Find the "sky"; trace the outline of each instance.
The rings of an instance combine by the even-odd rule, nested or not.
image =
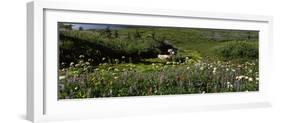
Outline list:
[[[88,29],[105,29],[109,26],[110,29],[118,29],[127,27],[124,25],[117,25],[103,24],[72,24],[74,29],[79,29],[81,26],[82,28],[87,30]]]

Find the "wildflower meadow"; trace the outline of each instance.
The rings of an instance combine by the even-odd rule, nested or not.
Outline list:
[[[58,23],[59,38],[58,42],[59,46],[58,77],[58,93],[59,99],[93,98],[108,97],[138,96],[161,95],[194,94],[221,93],[228,92],[250,92],[259,90],[259,65],[258,32],[254,31],[205,29],[165,27],[134,26],[122,25],[66,23]]]

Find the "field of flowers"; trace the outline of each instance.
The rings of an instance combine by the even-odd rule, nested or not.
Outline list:
[[[153,55],[147,55],[145,54],[161,53],[161,47],[167,47],[167,44],[163,44],[160,39],[138,38],[137,39],[141,46],[132,47],[131,44],[136,44],[136,42],[129,42],[137,38],[129,39],[126,37],[127,42],[120,42],[122,35],[109,37],[102,37],[97,32],[93,33],[86,31],[74,32],[76,31],[61,31],[61,37],[60,52],[64,53],[62,56],[60,53],[58,92],[59,90],[59,99],[91,98],[106,97],[138,96],[159,95],[184,94],[198,94],[211,93],[234,92],[239,92],[258,91],[259,87],[258,50],[258,44],[248,41],[241,41],[213,42],[217,46],[206,50],[206,55],[198,50],[181,50],[185,48],[175,44],[172,46],[179,49],[176,55],[167,60],[162,60]],[[106,47],[111,49],[114,55],[112,57],[98,48],[92,50],[90,42],[98,42],[98,47]],[[87,42],[85,46],[80,43],[81,52],[71,52],[77,45],[71,46],[72,41],[76,41]],[[138,58],[131,58],[137,54]],[[73,54],[67,55],[68,51]],[[211,46],[209,42],[206,47]],[[210,52],[216,55],[209,55]],[[92,51],[98,51],[93,54]],[[120,43],[123,45],[115,45]],[[112,44],[116,47],[111,47]],[[93,47],[97,45],[96,43]]]
[[[162,95],[175,94],[211,93],[225,92],[258,91],[259,78],[258,73],[258,61],[250,62],[246,62],[243,64],[234,64],[230,62],[225,62],[219,61],[215,62],[205,61],[194,61],[191,59],[186,58],[186,61],[182,62],[174,62],[152,63],[151,65],[119,64],[114,64],[102,63],[97,67],[92,67],[92,59],[84,60],[82,55],[79,63],[71,63],[70,68],[64,68],[60,70],[59,86],[60,96],[61,99],[74,98],[82,98],[105,97],[128,96]]]

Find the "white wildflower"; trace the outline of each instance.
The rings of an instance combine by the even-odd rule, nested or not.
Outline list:
[[[254,71],[250,70],[249,69],[249,73],[252,73]]]
[[[79,64],[75,64],[75,67],[79,67],[81,65]]]
[[[227,88],[233,88],[233,85],[229,82],[227,82]]]
[[[59,80],[62,80],[66,78],[65,76],[59,76]]]
[[[248,81],[249,79],[249,81],[253,81],[253,78],[249,77]]]
[[[80,55],[79,58],[84,58],[84,55]]]
[[[243,79],[245,76],[241,75],[242,76],[236,76],[236,79],[239,80]]]
[[[217,69],[218,68],[214,67],[213,72],[213,74],[215,74]]]
[[[119,70],[120,69],[116,68],[113,70],[118,72]]]
[[[72,62],[71,61],[70,66],[73,66],[74,64],[74,62]]]

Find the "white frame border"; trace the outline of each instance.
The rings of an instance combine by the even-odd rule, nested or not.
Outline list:
[[[95,5],[93,1],[81,1],[75,2],[71,1],[66,3],[65,2],[45,1],[37,1],[31,2],[27,4],[27,119],[35,122],[44,120],[67,119],[72,119],[71,116],[48,116],[44,114],[44,100],[45,96],[43,90],[44,92],[44,71],[45,73],[44,64],[44,30],[44,10],[47,9],[62,10],[81,11],[100,12],[129,14],[127,15],[133,14],[149,16],[153,16],[155,15],[160,16],[177,17],[200,18],[206,19],[229,20],[242,21],[261,22],[268,23],[269,43],[268,47],[272,48],[272,22],[273,18],[268,16],[247,15],[223,13],[197,12],[192,11],[158,10],[160,9],[155,10],[151,9],[122,7],[108,6]],[[268,101],[265,102],[258,102],[252,105],[246,104],[224,105],[219,109],[257,107],[262,107],[271,105]],[[215,109],[219,106],[215,106],[209,107],[203,106],[200,108],[197,107],[193,108],[189,107],[190,111]],[[270,72],[269,69],[273,66],[269,66],[265,72]],[[93,116],[80,116],[82,118],[91,117]],[[269,84],[271,80],[267,80]],[[173,110],[180,110],[178,109],[170,109]],[[271,55],[269,58],[272,59]]]

